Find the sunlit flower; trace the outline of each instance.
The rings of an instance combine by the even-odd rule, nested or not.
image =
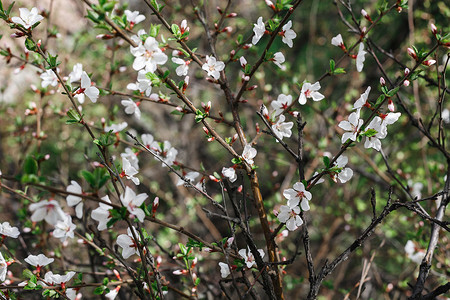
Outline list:
[[[144,93],[147,97],[150,96],[152,89],[152,84],[151,80],[146,77],[146,73],[145,70],[139,70],[136,83],[131,83],[127,85],[127,89],[132,90],[139,90],[139,92]]]
[[[353,112],[349,115],[348,120],[341,121],[338,125],[341,128],[346,131],[342,136],[342,143],[344,143],[349,139],[355,142],[360,129],[364,122],[360,117],[360,111],[358,110],[355,112]]]
[[[303,224],[303,221],[299,215],[300,213],[300,207],[297,205],[292,205],[296,203],[289,203],[288,201],[288,205],[283,205],[280,207],[280,211],[277,217],[281,223],[286,223],[286,226],[289,231],[293,231],[295,230]]]
[[[161,165],[166,168],[166,164],[170,166],[173,165],[175,160],[178,153],[178,150],[171,146],[171,143],[168,141],[164,141],[162,150],[160,144],[156,142],[153,143],[152,148],[158,152],[158,156],[163,159],[164,163]]]
[[[86,96],[94,103],[96,103],[99,96],[99,91],[96,87],[91,85],[91,80],[85,71],[83,71],[81,77],[81,84],[80,89],[76,91],[76,95],[75,96],[78,100],[80,103],[84,103],[84,96]]]
[[[345,168],[348,162],[348,157],[342,155],[340,156],[339,156],[334,165],[334,166],[342,169],[341,172],[337,173],[337,179],[338,179],[343,183],[344,183],[351,179],[353,175],[353,171],[349,168]],[[337,182],[336,178],[336,174],[332,174],[332,179],[336,182]]]
[[[283,137],[289,137],[292,135],[292,131],[291,130],[293,126],[293,122],[283,122],[285,121],[285,117],[284,115],[280,115],[278,120],[277,123],[273,124],[271,127],[274,133],[279,139],[283,139]]]
[[[425,256],[425,252],[421,249],[416,248],[416,247],[413,241],[409,240],[408,240],[404,248],[408,258],[412,260],[414,262],[418,264],[421,264],[422,261]]]
[[[72,223],[72,219],[70,215],[66,215],[64,219],[57,222],[55,226],[55,230],[53,232],[53,237],[58,238],[62,241],[60,242],[65,242],[67,238],[74,238],[74,230],[76,227],[76,225]]]
[[[127,179],[132,180],[134,184],[138,185],[140,184],[140,180],[136,177],[133,176],[139,173],[138,172],[133,166],[132,166],[130,162],[126,157],[122,157],[122,167],[124,174],[125,175]]]
[[[7,273],[7,266],[8,266],[6,261],[3,256],[1,252],[0,253],[0,282],[1,282],[5,281]]]
[[[11,21],[17,24],[21,25],[26,29],[28,29],[38,22],[39,22],[44,19],[44,17],[38,14],[38,9],[34,6],[31,10],[31,11],[26,8],[19,8],[20,13],[20,17],[13,17],[12,16]]]
[[[304,184],[301,182],[296,182],[293,186],[293,188],[291,188],[284,190],[283,195],[288,201],[287,203],[288,207],[292,208],[296,206],[300,205],[303,211],[307,211],[310,210],[309,202],[312,198],[312,194],[308,191],[305,188]]]
[[[164,54],[160,48],[158,43],[155,38],[150,36],[151,37],[147,37],[144,44],[140,43],[137,47],[131,47],[131,52],[135,57],[133,64],[133,69],[138,71],[144,68],[146,72],[154,73],[156,70],[158,65],[162,65],[166,63],[168,58],[166,54]]]
[[[112,124],[109,126],[105,126],[104,131],[107,132],[112,131],[112,133],[117,133],[125,129],[128,125],[126,122],[121,122],[123,123],[116,124]]]
[[[360,97],[354,104],[353,109],[359,109],[363,107],[366,103],[371,89],[370,85],[363,94],[362,93]]]
[[[341,34],[338,34],[338,35],[332,38],[331,43],[333,45],[341,48],[345,45],[344,44]]]
[[[43,267],[53,262],[54,260],[53,258],[49,258],[42,254],[40,254],[36,256],[34,255],[30,255],[26,258],[23,260],[29,264],[33,266],[35,266],[38,271]]]
[[[126,158],[131,164],[131,166],[137,170],[139,170],[139,161],[136,154],[131,148],[127,147],[124,153],[121,153],[121,157],[124,158]]]
[[[189,68],[190,60],[188,60],[186,61],[180,58],[176,57],[172,57],[172,61],[177,64],[179,65],[181,65],[176,68],[176,74],[179,76],[185,76],[188,74]]]
[[[53,70],[49,69],[51,70],[47,70],[40,75],[41,80],[42,78],[42,82],[41,84],[43,88],[44,88],[50,85],[54,87],[58,85],[58,79],[56,75]],[[56,70],[59,72],[59,69]]]
[[[81,81],[81,77],[83,72],[83,67],[81,63],[74,64],[72,72],[70,73],[68,77],[68,81],[71,83],[74,82]]]
[[[71,278],[77,273],[72,271],[71,271],[64,275],[54,274],[50,271],[46,273],[44,278],[45,282],[50,284],[51,285],[66,283],[71,280]]]
[[[189,172],[185,175],[184,176],[186,180],[192,184],[193,184],[194,180],[200,175],[200,173],[193,171],[191,172]],[[177,186],[183,185],[186,182],[183,179],[179,178],[178,179]]]
[[[147,18],[138,11],[134,11],[126,10],[124,12],[127,18],[127,22],[128,20],[130,23],[130,27],[133,28],[134,26],[135,25],[141,22]]]
[[[277,66],[283,70],[287,69],[286,68],[286,67],[282,65],[285,61],[285,59],[284,55],[280,52],[277,52],[274,54],[273,61]]]
[[[222,278],[225,278],[229,276],[231,272],[229,267],[228,264],[221,262],[217,263],[219,264],[221,275]]]

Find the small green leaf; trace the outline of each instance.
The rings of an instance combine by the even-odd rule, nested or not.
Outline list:
[[[31,38],[27,37],[25,41],[25,47],[30,51],[35,52],[37,51],[37,47],[35,43]]]
[[[397,87],[391,90],[386,94],[388,98],[389,97],[393,97],[398,91],[400,87]]]
[[[95,175],[90,172],[85,170],[82,170],[80,173],[81,175],[92,188],[95,188],[96,186],[96,181],[94,176]]]
[[[335,68],[335,62],[332,58],[330,61],[330,71],[333,75]]]
[[[38,169],[38,165],[36,160],[31,156],[27,156],[25,160],[23,169],[25,174],[37,174]]]
[[[328,168],[330,167],[330,158],[327,156],[323,156],[323,162],[327,169]]]

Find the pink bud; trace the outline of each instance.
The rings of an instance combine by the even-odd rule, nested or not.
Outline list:
[[[417,56],[415,52],[412,48],[407,48],[408,55],[409,55],[413,58],[417,60]]]
[[[241,56],[239,60],[242,67],[243,67],[244,69],[247,64],[247,62],[244,56]]]
[[[435,24],[430,24],[431,31],[435,36],[437,33],[437,26],[436,28]]]
[[[410,74],[410,70],[407,68],[405,68],[404,73],[405,76],[408,76]]]
[[[227,15],[227,18],[232,18],[237,16],[237,13],[231,13]]]
[[[410,85],[410,81],[409,80],[405,80],[403,83],[404,86],[407,87]]]
[[[394,104],[392,100],[390,98],[388,101],[388,109],[392,112],[396,111],[395,110]]]
[[[386,83],[384,78],[382,77],[380,77],[380,82],[381,86],[385,86]]]
[[[240,194],[241,193],[243,189],[243,187],[244,186],[240,185],[237,190]]]
[[[432,60],[428,60],[421,63],[426,66],[431,66],[435,64],[436,62],[437,61],[430,59]]]
[[[368,15],[368,13],[363,9],[362,8],[361,13],[363,16],[364,17],[366,18]]]

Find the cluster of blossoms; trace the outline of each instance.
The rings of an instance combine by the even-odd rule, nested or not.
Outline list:
[[[370,107],[370,105],[367,101],[371,89],[369,86],[366,90],[354,104],[353,108],[354,112],[349,115],[348,120],[341,121],[338,125],[341,128],[346,131],[342,136],[342,144],[349,140],[356,141],[358,136],[361,134],[366,137],[364,148],[372,148],[378,151],[381,151],[381,143],[380,139],[384,139],[387,135],[387,126],[396,122],[402,114],[399,112],[394,112],[394,105],[390,99],[388,107],[390,111],[388,114],[379,113],[379,116],[375,116],[367,126],[362,130],[364,122],[360,117],[361,108],[365,106]]]
[[[358,52],[356,55],[351,55],[351,57],[355,59],[356,63],[356,67],[358,72],[362,72],[364,65],[365,60],[365,56],[367,53],[364,49],[364,44],[362,41],[359,45]],[[342,37],[341,34],[339,34],[331,39],[331,44],[340,48],[345,52],[347,53],[347,49],[346,48]]]
[[[304,185],[302,182],[298,182],[293,185],[293,188],[288,189],[283,192],[283,196],[288,200],[286,205],[281,205],[279,213],[278,211],[277,217],[280,222],[285,223],[288,230],[293,231],[295,230],[303,224],[303,221],[300,216],[300,211],[309,211],[310,209],[309,202],[312,198],[312,194],[306,190]]]

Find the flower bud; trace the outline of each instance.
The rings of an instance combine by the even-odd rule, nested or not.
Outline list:
[[[380,77],[380,82],[381,86],[385,86],[386,84],[385,79],[382,77]]]
[[[431,66],[435,64],[436,62],[436,60],[430,59],[432,60],[428,60],[421,63],[426,66]]]
[[[405,76],[408,76],[410,74],[410,70],[407,68],[405,68],[404,73]]]
[[[392,112],[396,111],[395,110],[394,104],[392,100],[390,98],[388,101],[388,109]]]
[[[247,62],[244,56],[241,56],[239,60],[242,68],[246,68],[245,67],[247,64]]]
[[[434,35],[438,34],[437,33],[437,26],[436,28],[435,24],[432,23],[430,25],[431,31],[433,34]]]
[[[410,81],[408,80],[404,80],[403,84],[406,88],[407,87],[410,85]]]
[[[416,60],[417,60],[417,56],[415,52],[412,48],[407,48],[408,55],[409,55]]]

